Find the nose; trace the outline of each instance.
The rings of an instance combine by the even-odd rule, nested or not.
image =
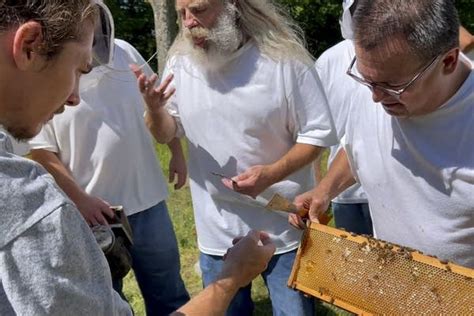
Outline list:
[[[197,24],[197,22],[193,14],[187,10],[186,10],[183,17],[183,22],[184,26],[189,29],[190,28],[195,27]]]
[[[75,106],[79,104],[80,103],[79,84],[79,80],[76,80],[76,83],[74,88],[72,92],[66,101],[66,105],[71,106]]]
[[[390,96],[388,93],[376,87],[373,87],[371,88],[373,101],[376,103],[380,102]]]

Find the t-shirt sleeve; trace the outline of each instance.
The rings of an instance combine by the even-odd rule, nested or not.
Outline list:
[[[166,108],[169,114],[174,118],[177,125],[177,129],[175,137],[179,138],[184,136],[185,134],[182,123],[180,117],[179,108],[177,102],[177,91],[167,100]],[[171,58],[167,63],[163,71],[163,74],[161,80],[165,80],[170,74],[174,74],[173,66],[176,62],[176,58]],[[178,89],[175,82],[176,78],[170,83],[169,89],[173,88]]]
[[[0,277],[4,291],[16,314],[24,315],[131,315],[130,306],[113,290],[111,279],[106,260],[88,227],[77,210],[70,203],[60,207],[45,217],[3,248],[0,253]]]
[[[57,141],[54,128],[53,121],[49,121],[49,122],[45,124],[39,134],[32,139],[28,141],[28,146],[29,144],[30,149],[42,149],[57,153],[59,152]]]
[[[308,144],[323,147],[328,147],[337,144],[337,138],[332,117],[328,107],[327,100],[321,83],[318,75],[314,68],[306,68],[301,74],[292,76],[295,78],[286,84],[290,86],[290,91],[288,95],[288,103],[290,115],[290,120],[289,125],[296,137],[296,143]]]

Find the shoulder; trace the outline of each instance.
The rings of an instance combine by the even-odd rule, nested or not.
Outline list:
[[[0,239],[0,247],[4,245],[34,225],[43,218],[64,205],[72,205],[72,203],[59,188],[52,177],[38,164],[28,159],[12,155],[3,152],[0,156],[0,199],[2,202],[2,211],[0,214],[0,229],[2,232]]]

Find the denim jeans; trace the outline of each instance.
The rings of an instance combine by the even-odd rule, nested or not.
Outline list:
[[[135,276],[145,302],[146,311],[147,315],[167,315],[186,303],[190,299],[180,274],[180,260],[176,237],[167,208],[166,203],[163,201],[158,204],[144,211],[128,216],[128,220],[133,232],[133,244],[131,252]],[[114,288],[121,294],[121,280],[114,280]]]
[[[314,303],[313,299],[304,297],[301,293],[295,291],[287,287],[287,283],[296,254],[296,250],[286,253],[273,256],[262,276],[269,292],[270,298],[272,303],[273,315],[279,316],[288,315],[294,316],[305,315],[309,316],[314,315]],[[235,296],[228,309],[226,315],[240,316],[253,315],[254,304],[251,299],[251,283],[248,286],[240,289]],[[202,272],[203,284],[206,286],[214,281],[217,277],[222,268],[223,261],[221,256],[214,256],[200,253],[200,267]]]
[[[360,234],[373,235],[373,230],[372,221],[370,216],[369,205],[366,203],[360,203],[348,204],[338,203],[332,202],[332,207],[334,215],[335,220],[335,224],[337,228],[343,228],[350,232],[355,232],[353,233]]]

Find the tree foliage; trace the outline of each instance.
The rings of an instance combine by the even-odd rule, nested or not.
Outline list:
[[[341,14],[341,0],[274,0],[280,4],[301,27],[304,30],[309,50],[316,58],[323,51],[341,40],[339,22],[339,18]],[[150,57],[156,51],[153,12],[151,7],[147,0],[104,0],[111,10],[114,17],[117,37],[127,40],[139,50],[145,58]],[[474,0],[456,0],[456,5],[459,11],[462,24],[470,31],[474,32]]]

